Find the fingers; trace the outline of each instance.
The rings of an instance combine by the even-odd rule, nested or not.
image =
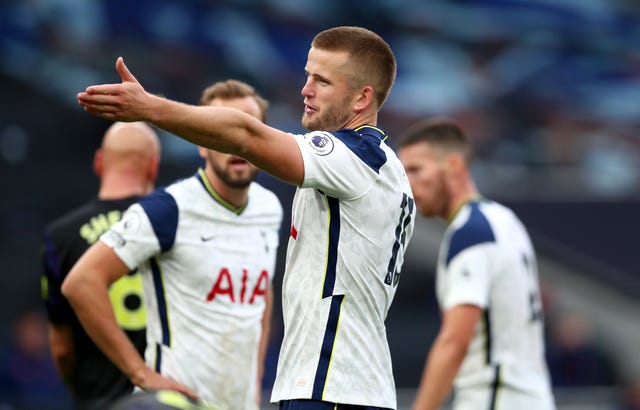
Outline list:
[[[199,400],[199,396],[187,387],[168,377],[162,375],[148,368],[145,371],[145,375],[141,381],[137,385],[145,390],[157,390],[168,389],[176,391],[193,400]]]
[[[85,91],[87,94],[106,95],[114,95],[122,93],[123,89],[122,84],[104,84],[100,85],[96,85],[87,87]]]
[[[126,66],[122,57],[118,57],[116,63],[116,68],[123,82],[138,82],[137,80],[128,69]]]
[[[185,386],[176,383],[176,390],[188,397],[190,399],[195,400],[199,400],[199,399],[198,395]]]
[[[97,92],[93,91],[89,92],[87,91],[85,92],[81,92],[77,94],[77,98],[79,103],[84,104],[106,104],[104,105],[115,104],[117,101],[116,94],[105,92]]]

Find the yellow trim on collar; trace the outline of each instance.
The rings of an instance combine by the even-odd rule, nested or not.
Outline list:
[[[446,223],[448,225],[451,223],[457,214],[463,206],[471,202],[477,201],[481,199],[483,197],[480,195],[474,195],[461,202],[454,210],[451,215],[448,219]]]
[[[376,130],[385,136],[383,137],[381,141],[385,141],[388,137],[388,136],[385,131],[384,131],[377,127],[372,125],[363,125],[355,129],[355,131],[359,131],[364,128],[371,128]]]
[[[234,205],[227,201],[218,194],[213,187],[207,177],[206,174],[202,168],[198,168],[198,172],[205,186],[210,194],[215,200],[226,208],[238,215],[242,213],[242,211],[246,208],[247,204],[246,203],[240,207]]]

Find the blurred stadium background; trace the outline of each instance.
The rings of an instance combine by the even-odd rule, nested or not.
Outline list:
[[[380,33],[394,49],[398,63],[398,79],[378,122],[393,137],[414,120],[435,115],[456,117],[475,140],[477,155],[474,171],[481,192],[512,207],[530,228],[537,251],[545,299],[549,362],[560,409],[640,409],[640,274],[635,256],[640,220],[637,214],[640,195],[640,3],[636,0],[323,0],[237,0],[233,1],[195,0],[4,0],[0,2],[0,169],[1,205],[0,257],[5,263],[0,280],[0,408],[68,409],[68,399],[51,366],[45,338],[39,287],[41,233],[47,222],[96,194],[97,180],[91,170],[91,158],[108,123],[84,113],[76,102],[76,93],[90,84],[119,81],[113,63],[120,54],[147,90],[194,104],[206,84],[231,77],[248,81],[271,101],[269,124],[293,132],[301,132],[303,68],[309,43],[316,32],[335,25],[361,25]],[[433,289],[434,260],[442,229],[442,222],[419,219],[387,325],[401,409],[410,404],[427,352],[440,324]],[[192,172],[201,163],[193,146],[164,133],[160,186]],[[268,395],[274,375],[282,326],[276,304],[264,392]],[[279,193],[287,213],[293,190],[262,174],[259,180]],[[278,272],[274,280],[278,292],[290,214],[285,214]],[[8,403],[29,396],[29,404],[13,407]]]

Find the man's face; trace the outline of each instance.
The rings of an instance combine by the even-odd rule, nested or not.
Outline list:
[[[306,129],[311,131],[316,130],[335,131],[344,127],[355,114],[353,108],[355,93],[348,87],[349,71],[348,56],[347,52],[335,52],[318,49],[312,47],[308,54],[308,59],[305,68],[307,79],[301,93],[304,98],[304,111],[302,117],[302,124]]]
[[[218,178],[228,186],[232,188],[245,188],[255,179],[258,173],[258,168],[240,157],[207,149],[202,147],[198,147],[200,156],[206,160]],[[248,97],[224,100],[220,99],[214,99],[209,104],[210,106],[227,107],[235,108],[240,110],[259,119],[261,118],[261,111],[259,106],[253,97]]]
[[[435,150],[427,142],[421,142],[414,144],[402,147],[398,150],[398,155],[406,171],[416,203],[417,208],[422,215],[426,217],[439,216],[446,218],[450,197],[446,182],[446,172],[444,164],[443,154]]]

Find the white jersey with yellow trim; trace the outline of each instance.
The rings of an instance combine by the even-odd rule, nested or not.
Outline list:
[[[388,408],[396,408],[395,386],[384,321],[395,294],[407,244],[412,234],[415,215],[414,201],[404,169],[393,150],[384,142],[385,134],[375,127],[366,126],[356,130],[344,129],[333,133],[317,131],[295,136],[304,161],[305,177],[301,187],[297,189],[292,206],[292,221],[282,293],[285,332],[279,358],[276,380],[272,392],[272,401],[303,399]]]
[[[553,409],[553,401],[544,351],[543,320],[535,252],[525,227],[512,211],[501,204],[483,199],[476,199],[465,204],[459,209],[447,227],[439,253],[436,282],[437,299],[443,311],[462,304],[471,304],[482,308],[484,312],[455,381],[456,401],[454,408],[518,408]],[[480,396],[488,398],[489,403],[485,406],[476,401],[465,403],[465,400],[475,400]],[[516,407],[498,405],[501,400],[505,403],[519,403]],[[492,399],[494,407],[489,406]]]
[[[213,191],[201,169],[198,174],[156,191],[129,208],[121,221],[101,238],[130,267],[138,266],[143,279],[148,316],[146,361],[149,366],[195,391],[204,402],[214,404],[223,409],[250,409],[256,406],[258,342],[261,334],[261,321],[265,306],[264,294],[273,276],[283,209],[276,195],[254,182],[250,186],[246,207],[237,209],[226,203]]]

